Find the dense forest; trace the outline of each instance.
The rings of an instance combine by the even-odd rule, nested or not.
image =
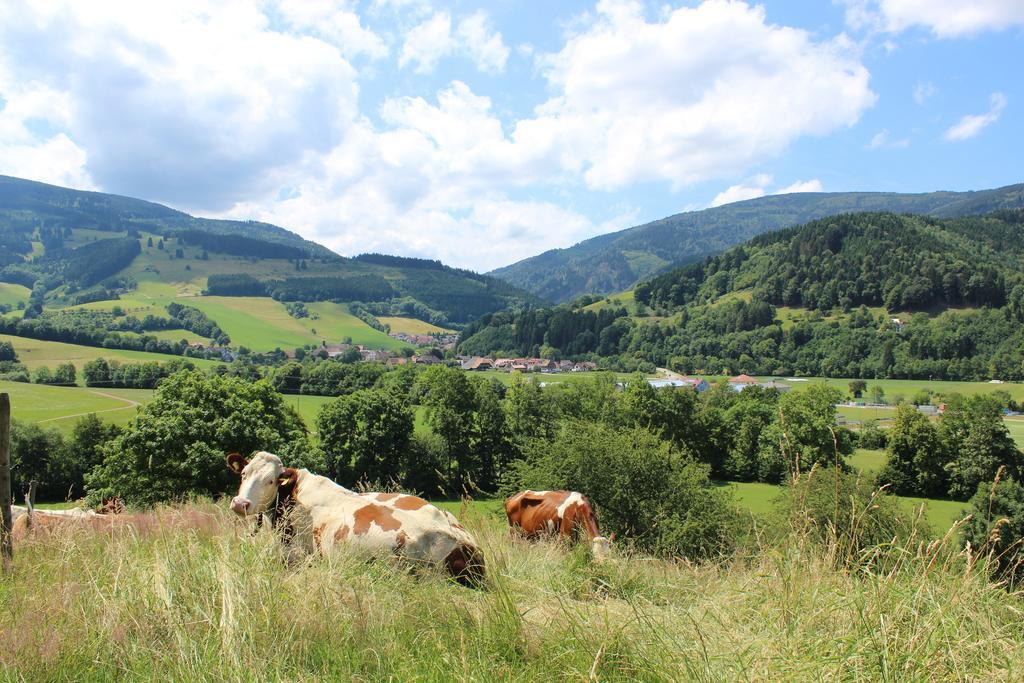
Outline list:
[[[944,220],[878,213],[844,215],[759,237],[698,264],[691,264],[636,287],[636,302],[651,316],[607,316],[568,341],[547,329],[533,347],[555,358],[576,355],[582,347],[609,367],[630,368],[664,366],[688,373],[737,373],[875,378],[1024,379],[1024,279],[1020,265],[1024,247],[1024,211],[1010,210],[977,217]],[[529,328],[535,320],[571,314],[572,306],[514,316],[492,316],[465,330],[460,347],[468,353],[502,353],[514,349],[520,325]]]
[[[1024,185],[1015,185],[997,189],[972,192],[936,192],[920,194],[865,192],[841,193],[804,193],[769,196],[676,215],[642,225],[595,237],[568,248],[552,250],[496,270],[491,274],[552,301],[566,302],[586,293],[607,294],[628,289],[638,282],[670,267],[702,259],[760,234],[843,213],[868,211],[918,214],[944,218],[982,214],[1000,209],[1024,207]]]

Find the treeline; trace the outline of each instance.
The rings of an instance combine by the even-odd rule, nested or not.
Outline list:
[[[616,321],[627,316],[626,309],[609,307],[596,311],[574,310],[566,305],[551,309],[528,309],[518,313],[500,312],[485,316],[467,326],[460,336],[459,350],[470,355],[546,356],[554,358],[577,357],[587,354],[607,356],[619,353],[619,341],[628,328],[614,325]]]
[[[353,260],[368,263],[390,267],[403,268],[418,268],[438,270],[443,270],[445,267],[441,261],[437,260],[387,255],[378,253],[365,253],[354,257]]]
[[[268,296],[267,284],[248,274],[212,274],[208,277],[207,286],[203,294],[221,296]]]
[[[230,296],[270,296],[281,301],[301,301],[306,302],[332,300],[343,301],[369,301],[390,299],[397,293],[383,277],[373,274],[366,274],[346,276],[313,276],[261,281],[247,274],[209,276],[205,293],[209,295]]]
[[[66,282],[75,282],[81,287],[89,287],[127,267],[142,252],[139,242],[136,238],[126,237],[91,242],[72,250],[60,250],[52,254],[48,253],[42,262],[44,264],[58,263],[58,271]]]
[[[1010,288],[1022,282],[1018,265],[1006,256],[1024,251],[1024,232],[1019,228],[1024,211],[1016,210],[987,216],[946,221],[892,214],[849,214],[816,221],[801,227],[761,235],[736,248],[637,285],[636,300],[653,308],[673,309],[695,301],[709,302],[728,292],[749,288],[753,299],[778,305],[828,311],[837,308],[847,311],[856,306],[884,306],[890,310],[918,311],[938,306],[1004,306]]]
[[[284,301],[323,301],[328,300],[349,301],[386,300],[395,295],[395,289],[382,277],[373,273],[347,276],[319,276],[288,278],[267,283],[267,291],[273,298]]]
[[[64,310],[56,312],[44,312],[35,317],[25,319],[12,316],[0,317],[0,333],[36,339],[112,349],[132,350],[175,355],[189,354],[198,357],[207,357],[207,352],[190,349],[187,342],[183,340],[171,342],[139,331],[145,329],[174,329],[181,326],[180,321],[149,316],[142,320],[130,316],[115,320],[111,315],[93,311],[73,310]]]
[[[165,307],[173,321],[178,323],[174,326],[188,330],[203,337],[211,339],[218,345],[226,346],[230,344],[230,337],[220,328],[218,324],[197,308],[173,302]]]
[[[309,256],[306,250],[296,247],[273,243],[236,234],[218,234],[197,230],[176,230],[169,233],[168,236],[175,237],[184,244],[201,247],[209,252],[259,258],[303,259]]]
[[[167,362],[121,363],[115,360],[107,360],[101,357],[87,362],[83,367],[82,373],[86,387],[153,389],[164,379],[183,370],[191,370],[196,367],[189,360],[175,359]]]

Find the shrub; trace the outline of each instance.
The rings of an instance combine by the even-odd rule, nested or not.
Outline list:
[[[861,428],[857,434],[857,443],[860,448],[869,449],[882,449],[887,447],[888,443],[888,434],[878,426],[878,422],[874,420],[869,420],[864,422]]]
[[[739,531],[739,519],[725,490],[716,488],[709,479],[709,467],[684,456],[644,428],[617,429],[601,424],[585,422],[566,422],[551,441],[536,438],[527,444],[525,458],[513,464],[504,487],[508,493],[526,488],[575,490],[586,494],[596,507],[603,533],[614,533],[635,543],[637,547],[660,555],[704,558],[719,555],[733,546]]]
[[[773,521],[775,536],[782,537],[794,532],[799,536],[830,547],[834,553],[834,559],[842,564],[857,564],[867,559],[864,553],[870,548],[893,541],[903,541],[917,535],[927,536],[929,532],[926,525],[901,508],[897,499],[875,485],[873,480],[832,467],[828,468],[815,468],[806,474],[795,477],[784,490],[777,503],[776,517]]]

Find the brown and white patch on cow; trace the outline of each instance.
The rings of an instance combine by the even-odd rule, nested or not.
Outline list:
[[[386,506],[370,503],[356,510],[354,514],[353,534],[357,536],[367,534],[375,524],[383,531],[394,531],[400,528],[402,524],[395,518],[391,509]]]
[[[418,510],[430,504],[429,503],[416,495],[402,494],[393,504],[394,507],[401,510],[412,511]]]

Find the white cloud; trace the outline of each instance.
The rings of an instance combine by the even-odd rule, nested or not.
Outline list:
[[[913,99],[918,105],[922,105],[937,92],[936,87],[930,82],[919,82],[914,86],[913,93]]]
[[[308,32],[326,39],[336,46],[344,56],[350,58],[362,55],[375,59],[384,58],[388,53],[388,48],[383,39],[371,30],[363,26],[359,15],[353,11],[339,6],[330,0],[279,0],[278,9],[287,22],[295,29]]]
[[[674,189],[706,179],[731,175],[781,152],[793,141],[805,135],[822,135],[855,122],[877,99],[868,86],[868,70],[858,61],[855,47],[843,37],[816,43],[806,31],[767,24],[763,7],[751,7],[743,3],[711,1],[694,8],[679,8],[653,24],[645,20],[636,5],[599,3],[597,18],[582,32],[569,39],[563,50],[544,59],[547,76],[556,96],[538,109],[540,120],[555,124],[561,132],[555,138],[572,160],[586,166],[585,179],[591,188],[613,190],[641,181],[668,181]]]
[[[966,115],[956,124],[946,130],[943,137],[949,141],[960,141],[969,139],[978,135],[984,128],[997,121],[1000,117],[1007,104],[1007,98],[1001,93],[996,92],[990,96],[990,109],[987,113],[978,115]]]
[[[895,148],[904,148],[910,146],[910,140],[906,138],[892,140],[888,129],[884,129],[873,136],[867,147],[868,149]]]
[[[501,33],[495,30],[491,25],[485,12],[479,11],[460,20],[453,35],[451,15],[447,12],[437,12],[428,19],[410,29],[406,34],[398,66],[403,67],[412,64],[417,73],[427,74],[433,72],[442,58],[457,53],[464,53],[470,57],[481,72],[495,74],[504,70],[510,51],[503,41]]]
[[[459,21],[457,36],[467,52],[476,62],[479,70],[486,73],[499,73],[504,70],[510,51],[503,41],[501,33],[496,31],[489,23],[486,13],[479,11]]]
[[[823,185],[819,179],[804,180],[798,180],[787,186],[768,191],[769,186],[773,183],[773,176],[769,174],[759,174],[741,183],[730,186],[715,196],[708,207],[715,207],[735,202],[758,198],[768,195],[777,195],[794,193],[817,192],[823,192]]]
[[[809,193],[810,192],[822,192],[824,188],[820,180],[816,179],[805,181],[797,181],[790,185],[779,189],[771,194]]]
[[[734,202],[757,198],[767,194],[767,186],[773,182],[773,176],[769,174],[759,174],[742,183],[730,186],[715,196],[708,207],[715,207]]]
[[[875,0],[846,0],[846,21],[852,28],[878,31],[899,32],[914,26],[924,27],[940,38],[954,38],[990,30],[996,31],[1024,24],[1024,4],[1019,0]]]
[[[764,196],[766,192],[764,187],[738,184],[729,187],[715,196],[708,207],[715,207],[730,203],[752,199]]]
[[[127,194],[207,209],[222,208],[275,184],[276,174],[310,153],[323,153],[338,143],[357,114],[355,72],[335,46],[313,37],[270,31],[268,18],[254,6],[238,2],[208,7],[190,2],[156,5],[127,3],[5,3],[0,6],[0,92],[8,92],[14,83],[35,83],[59,94],[67,103],[67,117],[59,126],[72,145],[84,151],[89,176],[95,185]]]
[[[413,63],[416,73],[429,73],[433,71],[441,59],[451,53],[455,48],[451,34],[451,16],[446,12],[436,12],[432,17],[410,29],[406,34],[399,60],[399,66],[404,67]]]

